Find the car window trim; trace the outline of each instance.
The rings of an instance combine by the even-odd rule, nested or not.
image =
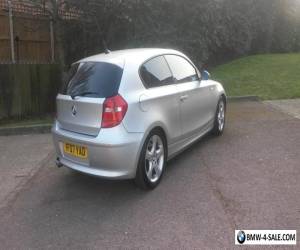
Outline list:
[[[182,58],[186,61],[193,67],[195,71],[195,75],[197,76],[197,79],[193,81],[187,81],[181,82],[177,80],[174,76],[174,74],[166,58],[165,59],[169,67],[169,69],[170,69],[175,82],[175,84],[182,84],[190,82],[201,81],[201,77],[199,75],[199,70],[197,68],[190,59],[184,56],[176,54],[164,54],[164,57],[170,55],[177,56]]]
[[[91,60],[87,60],[89,61],[79,61],[75,62],[70,65],[70,70],[71,68],[72,67],[78,65],[76,72],[74,74],[71,79],[69,79],[68,83],[64,84],[64,83],[62,84],[66,86],[62,86],[60,90],[58,92],[59,94],[64,95],[70,96],[71,95],[67,95],[66,92],[69,84],[71,80],[77,72],[82,65],[86,63],[95,63],[93,64],[102,63],[109,64],[117,67],[121,69],[122,71],[120,77],[120,81],[118,84],[118,91],[116,92],[119,92],[120,88],[124,73],[125,66],[125,62],[124,61],[123,66],[109,62],[103,61]],[[97,98],[108,98],[106,97],[94,97]],[[79,96],[82,97],[86,97],[84,96]],[[110,97],[109,95],[108,97]],[[63,89],[64,88],[66,89]]]
[[[166,54],[158,54],[160,55],[156,55],[149,58],[142,63],[141,64],[139,67],[138,72],[140,80],[141,79],[143,86],[147,89],[159,88],[161,87],[168,86],[176,84],[176,80],[175,82],[174,77],[169,65],[164,56]],[[151,87],[150,88],[144,80],[141,75],[141,69],[143,65],[152,60],[158,57],[162,57],[166,64],[170,72],[172,79],[173,77],[173,82],[169,84],[165,84],[160,86]]]

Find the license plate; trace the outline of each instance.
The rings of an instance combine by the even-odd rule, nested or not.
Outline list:
[[[86,159],[88,156],[88,151],[87,147],[79,145],[68,143],[64,143],[64,152],[73,156],[78,157],[84,159]]]

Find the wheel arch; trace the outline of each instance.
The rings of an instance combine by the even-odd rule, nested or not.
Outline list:
[[[153,126],[149,126],[149,127],[145,132],[142,141],[141,141],[138,153],[138,158],[142,150],[144,144],[147,138],[151,132],[155,130],[159,130],[162,134],[164,137],[163,139],[165,140],[166,148],[166,152],[168,155],[168,134],[166,129],[163,124],[159,123],[155,123],[151,125]]]
[[[139,150],[137,157],[136,170],[136,175],[135,177],[136,183],[140,183],[139,187],[141,184],[139,180],[136,178],[140,178],[141,173],[140,170],[139,166],[141,159],[141,155],[147,139],[152,132],[155,131],[159,131],[163,138],[161,139],[164,141],[165,147],[166,161],[168,157],[168,149],[167,138],[167,134],[165,130],[162,126],[157,125],[150,127],[144,134],[144,136],[141,142]],[[143,188],[145,188],[144,184],[143,186],[142,184]]]
[[[225,108],[227,104],[227,98],[225,94],[226,93],[222,93],[220,96],[220,98],[222,98],[223,99],[225,103]]]
[[[167,135],[164,129],[160,126],[155,126],[157,127],[152,128],[150,132],[149,131],[149,135],[152,131],[156,130],[160,131],[164,138],[163,138],[165,141],[167,147],[168,138],[167,140]]]

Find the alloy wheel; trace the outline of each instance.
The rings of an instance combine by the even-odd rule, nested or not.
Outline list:
[[[219,102],[218,113],[217,117],[218,119],[218,125],[219,131],[222,131],[224,127],[225,119],[225,106],[223,101],[221,101]]]
[[[157,181],[160,177],[162,173],[164,164],[164,145],[162,139],[157,135],[153,135],[149,140],[148,144],[147,145],[145,157],[145,169],[146,175],[149,181],[153,183]]]

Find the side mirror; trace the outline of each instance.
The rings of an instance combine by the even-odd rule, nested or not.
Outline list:
[[[210,73],[208,71],[204,70],[201,75],[202,75],[202,80],[209,80],[210,78]]]

